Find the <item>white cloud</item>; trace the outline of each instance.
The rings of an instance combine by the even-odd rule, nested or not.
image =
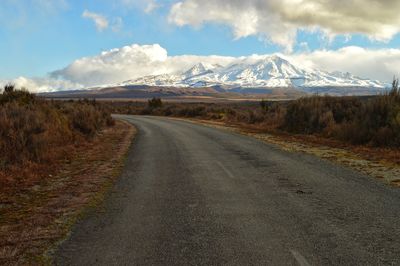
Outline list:
[[[374,79],[386,82],[390,82],[393,76],[400,76],[400,49],[367,49],[355,46],[348,46],[335,51],[329,50],[319,50],[295,55],[291,55],[291,59],[300,64],[319,69],[330,71],[338,71],[349,72],[364,78]]]
[[[64,69],[53,73],[53,76],[59,76],[65,79],[84,84],[89,86],[117,82],[129,77],[134,77],[149,74],[156,74],[158,71],[157,66],[167,59],[167,51],[158,45],[146,45],[142,46],[136,45],[132,45],[103,52],[99,55],[92,57],[85,57],[75,61]]]
[[[199,56],[193,55],[168,56],[167,51],[158,44],[141,46],[137,44],[103,52],[99,56],[81,58],[75,61],[64,69],[54,72],[51,76],[58,77],[87,86],[92,86],[115,83],[148,75],[167,74],[175,73],[185,71],[197,63],[201,62],[205,63],[226,65],[237,62],[244,59],[249,60],[257,60],[261,56],[255,55],[248,57]],[[301,53],[285,55],[285,57],[299,64],[318,69],[330,71],[337,71],[350,72],[361,77],[375,79],[389,82],[393,76],[400,74],[400,49],[387,49],[371,50],[353,46],[349,46],[336,51],[322,50],[311,52],[305,51]]]
[[[0,80],[0,88],[3,88],[7,84],[11,83],[16,85],[16,87],[20,88],[24,88],[32,92],[37,92],[35,93],[44,92],[59,91],[77,89],[82,89],[83,87],[82,85],[74,83],[70,81],[58,79],[50,78],[49,77],[45,78],[33,78],[20,77],[10,80]]]
[[[144,10],[146,14],[147,13],[150,13],[160,7],[160,3],[159,5],[155,0],[148,0],[147,4]]]
[[[108,19],[104,16],[103,15],[85,10],[82,15],[82,17],[89,19],[90,19],[94,22],[96,27],[99,32],[101,32],[108,28],[109,27],[109,23]]]
[[[225,24],[232,27],[235,38],[240,38],[252,35],[257,35],[281,46],[285,47],[287,51],[291,51],[296,39],[296,34],[299,29],[312,31],[319,30],[330,38],[338,34],[349,34],[360,33],[378,41],[387,41],[400,32],[400,17],[397,12],[400,8],[400,1],[396,0],[319,0],[249,0],[245,1],[239,0],[184,0],[174,4],[170,10],[169,21],[179,26],[190,25],[196,27],[208,22]]]
[[[111,19],[111,23],[110,21],[106,16],[96,13],[85,10],[82,15],[83,18],[85,18],[89,19],[93,21],[98,31],[101,32],[109,28],[114,32],[120,32],[122,29],[123,25],[123,21],[121,17],[116,17]]]
[[[99,55],[92,57],[86,57],[77,60],[62,70],[56,71],[51,75],[54,77],[60,77],[64,79],[83,84],[87,86],[94,86],[104,84],[116,83],[130,79],[141,77],[147,75],[154,75],[168,73],[174,73],[188,68],[201,61],[220,63],[227,63],[234,59],[229,57],[211,56],[205,57],[188,55],[169,57],[166,50],[157,44],[151,45],[133,45],[124,47],[103,52]]]
[[[246,57],[202,56],[190,55],[168,56],[166,49],[157,44],[151,45],[134,45],[110,50],[93,57],[86,57],[76,60],[63,69],[53,72],[49,77],[28,79],[21,77],[13,81],[19,86],[23,86],[36,91],[48,91],[72,89],[108,84],[112,84],[149,75],[168,74],[183,72],[200,62],[208,64],[219,64],[224,66],[244,61],[252,63],[265,55],[254,55]],[[384,49],[372,50],[354,46],[350,46],[334,51],[330,50],[306,51],[299,53],[282,55],[298,65],[324,70],[349,72],[364,78],[374,79],[386,82],[390,82],[393,76],[400,74],[400,49]]]

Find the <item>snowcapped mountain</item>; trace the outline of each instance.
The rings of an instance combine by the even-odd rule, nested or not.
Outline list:
[[[148,76],[123,82],[118,86],[138,85],[180,87],[200,87],[223,86],[229,90],[229,88],[240,88],[244,89],[249,88],[253,89],[258,88],[292,88],[305,91],[320,87],[335,87],[370,88],[381,89],[385,88],[385,84],[380,82],[357,77],[349,73],[337,72],[327,72],[298,66],[277,55],[267,56],[261,59],[251,61],[245,58],[238,62],[224,67],[219,65],[208,65],[203,63],[199,63],[183,73],[172,75],[167,74],[152,76]]]
[[[204,63],[200,63],[198,64],[197,64],[185,72],[184,71],[183,75],[188,78],[196,76],[201,74],[205,74],[206,72],[210,73],[211,71],[212,73],[211,68],[207,68],[202,64]]]

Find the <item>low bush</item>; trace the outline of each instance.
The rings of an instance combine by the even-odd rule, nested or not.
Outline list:
[[[281,128],[286,131],[293,133],[306,134],[320,134],[326,137],[332,137],[337,139],[355,144],[368,144],[376,146],[389,146],[400,147],[400,93],[398,87],[394,87],[391,92],[384,95],[374,97],[364,100],[354,97],[321,97],[315,96],[301,99],[291,102],[288,106]]]
[[[148,106],[150,109],[157,108],[161,108],[163,104],[162,105],[162,100],[159,98],[153,98],[150,100],[148,100]]]
[[[33,162],[38,163],[54,159],[54,150],[59,147],[87,140],[93,137],[103,127],[112,125],[113,123],[110,113],[105,107],[94,102],[85,101],[73,102],[57,102],[49,101],[39,98],[25,90],[17,90],[13,85],[6,85],[0,97],[0,168],[4,170],[11,166],[23,165],[24,163]]]

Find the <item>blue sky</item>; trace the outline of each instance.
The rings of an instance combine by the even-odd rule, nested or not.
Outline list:
[[[35,76],[44,75],[49,72],[64,67],[74,60],[81,57],[95,55],[102,51],[135,43],[142,44],[150,44],[157,43],[167,49],[169,55],[191,54],[204,55],[216,54],[236,56],[257,53],[269,53],[281,50],[273,44],[266,44],[254,36],[234,41],[232,34],[227,26],[221,25],[205,25],[200,30],[188,26],[180,27],[166,23],[167,8],[161,8],[148,15],[138,5],[125,9],[115,4],[110,4],[111,1],[84,1],[70,0],[67,7],[62,7],[42,13],[30,4],[29,9],[33,8],[33,13],[17,10],[10,5],[0,4],[2,10],[0,15],[15,13],[23,21],[18,25],[5,25],[0,28],[0,57],[8,64],[0,64],[0,78],[13,78],[17,76]],[[98,32],[93,22],[82,17],[84,10],[102,14],[110,19],[117,17],[123,18],[123,25],[120,31],[116,32],[109,29],[102,32]]]
[[[44,77],[53,71],[63,69],[79,58],[94,56],[108,50],[134,44],[158,44],[167,51],[169,56],[182,55],[201,55],[242,56],[254,54],[270,54],[278,52],[291,55],[312,54],[321,51],[337,51],[343,48],[355,46],[374,53],[392,49],[398,49],[400,45],[400,37],[398,33],[398,20],[393,16],[393,22],[390,12],[384,23],[378,18],[371,17],[370,11],[365,12],[366,27],[361,28],[352,22],[363,23],[364,17],[344,17],[348,12],[338,10],[335,14],[345,21],[339,25],[326,23],[331,14],[323,15],[311,22],[299,13],[297,17],[284,18],[288,14],[283,8],[274,10],[269,0],[256,0],[248,1],[248,6],[243,7],[244,1],[190,0],[176,1],[136,0],[118,0],[114,1],[102,0],[1,0],[0,5],[0,54],[3,64],[0,64],[0,79],[12,79],[20,76],[31,77]],[[97,28],[94,19],[82,16],[85,11],[98,15],[107,20],[108,26],[102,29]],[[317,0],[304,0],[304,6],[319,8],[321,15],[325,9],[332,8],[336,1],[327,1],[327,6],[317,6]],[[349,0],[349,9],[357,6],[357,0]],[[384,0],[394,8],[398,6],[397,1]],[[294,3],[299,0],[285,0]],[[276,14],[279,20],[272,19]],[[238,26],[236,19],[242,21]]]

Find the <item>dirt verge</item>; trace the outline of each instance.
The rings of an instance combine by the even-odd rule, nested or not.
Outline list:
[[[94,140],[79,147],[69,148],[70,155],[68,160],[57,165],[52,171],[39,173],[37,178],[30,182],[23,180],[15,180],[7,186],[0,187],[0,265],[51,264],[49,250],[66,237],[71,227],[87,208],[95,205],[104,197],[105,193],[111,186],[120,173],[125,157],[136,131],[133,126],[125,122],[117,121],[115,126],[103,130]],[[46,168],[38,167],[36,171],[46,171]],[[29,171],[35,171],[31,167]],[[25,170],[20,168],[20,172]]]

